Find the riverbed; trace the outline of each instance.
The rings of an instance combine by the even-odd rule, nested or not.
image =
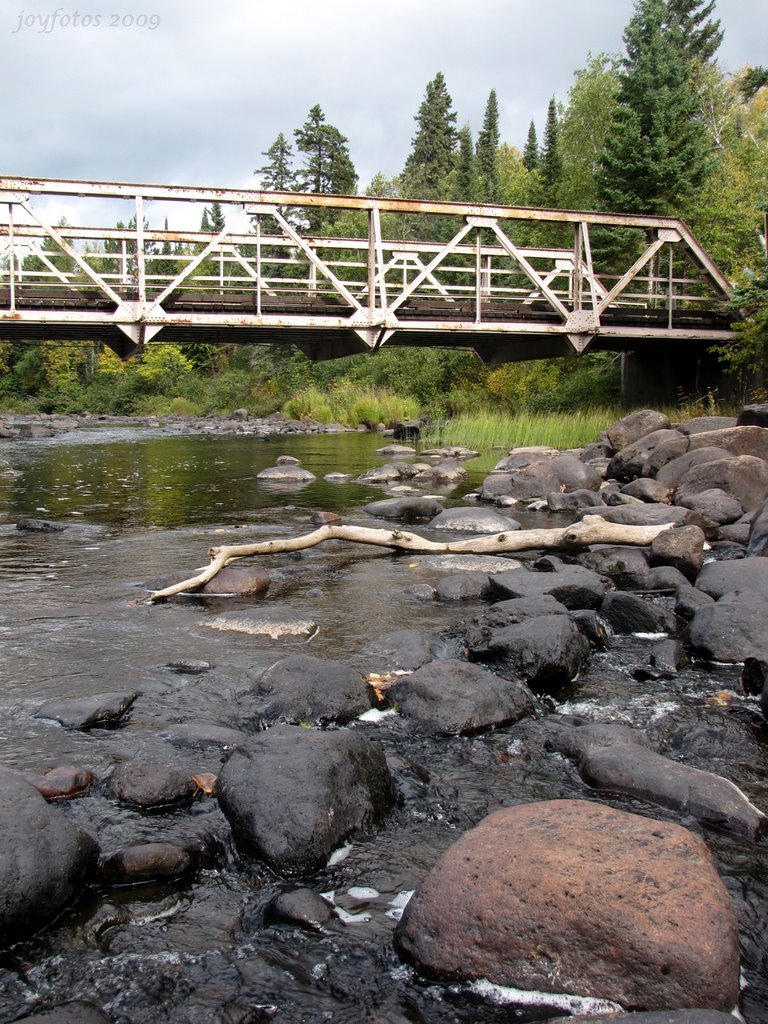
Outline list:
[[[62,805],[62,812],[97,838],[104,854],[146,839],[196,839],[212,852],[211,863],[186,882],[93,891],[53,926],[0,958],[0,1022],[16,1021],[38,1007],[80,998],[102,1007],[119,1024],[267,1021],[372,1024],[490,1024],[537,1019],[543,1010],[491,1005],[466,990],[427,984],[396,957],[390,941],[402,903],[449,844],[493,809],[535,799],[592,798],[574,768],[561,758],[527,751],[512,729],[441,741],[412,734],[395,717],[353,726],[383,742],[401,797],[396,811],[378,831],[355,839],[340,860],[307,883],[345,910],[321,934],[265,921],[264,909],[282,881],[267,869],[234,855],[226,822],[214,799],[203,794],[190,807],[165,814],[140,814],[111,800],[102,786],[114,766],[134,758],[173,758],[196,774],[219,770],[220,751],[171,747],[165,734],[174,723],[202,722],[239,728],[245,715],[239,678],[296,651],[348,662],[365,674],[379,669],[362,651],[368,642],[405,628],[444,629],[479,610],[480,601],[448,603],[419,600],[408,591],[417,582],[435,583],[440,575],[405,555],[334,543],[264,561],[273,579],[265,596],[247,601],[316,623],[311,638],[275,640],[209,628],[212,618],[233,606],[230,598],[190,598],[153,606],[146,603],[147,579],[206,564],[209,546],[309,533],[313,511],[334,511],[347,523],[376,525],[362,507],[384,493],[352,480],[384,460],[375,450],[387,442],[380,435],[355,433],[270,438],[174,434],[160,428],[81,427],[49,439],[0,441],[0,762],[29,772],[64,764],[88,766],[98,779],[92,794]],[[692,664],[670,680],[638,681],[631,672],[650,640],[632,635],[616,639],[566,691],[548,697],[540,708],[635,724],[669,753],[733,779],[762,810],[768,810],[768,733],[752,702],[738,695],[738,667]],[[710,829],[704,833],[739,913],[743,943],[743,1015],[749,1024],[768,1019],[768,861],[764,847]],[[123,728],[76,731],[33,716],[44,700],[130,689],[141,694]],[[292,455],[318,478],[307,486],[265,485],[256,476],[281,455]],[[483,479],[500,454],[491,452],[467,464],[468,478],[447,500],[455,505]],[[24,516],[54,521],[66,529],[49,533],[18,531],[15,523]],[[169,667],[179,662],[207,662],[214,670],[196,674]],[[614,805],[649,814],[643,805],[623,798]],[[323,477],[336,471],[351,474],[350,482],[329,482]],[[541,525],[541,517],[531,515],[523,525]]]

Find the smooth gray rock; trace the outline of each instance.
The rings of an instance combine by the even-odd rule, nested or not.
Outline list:
[[[492,510],[473,507],[453,507],[441,511],[429,524],[429,529],[455,531],[476,534],[494,534],[518,530],[521,528],[519,522],[510,517],[502,515]]]
[[[642,436],[641,438],[618,450],[611,460],[607,468],[607,476],[620,480],[629,481],[642,475],[646,465],[658,448],[665,443],[685,443],[678,431],[669,429],[659,429]]]
[[[767,646],[766,623],[768,619],[768,597],[752,590],[738,593],[728,593],[718,600],[697,610],[686,629],[684,640],[686,646],[700,656],[713,661],[741,664],[747,656],[761,656]]]
[[[606,433],[609,442],[613,449],[617,452],[643,437],[655,431],[669,429],[670,422],[667,416],[657,411],[645,409],[637,411],[627,415],[607,428]]]
[[[768,464],[763,459],[748,455],[740,455],[712,461],[690,468],[680,481],[675,494],[675,505],[682,505],[696,495],[715,489],[723,491],[738,501],[743,511],[751,511],[761,507],[768,497]]]
[[[362,649],[361,653],[371,668],[378,672],[413,671],[432,660],[433,656],[429,636],[418,630],[401,630],[371,642]]]
[[[265,920],[270,923],[282,923],[299,927],[310,932],[323,933],[326,925],[333,917],[333,912],[329,903],[311,889],[300,887],[281,890],[270,901],[265,910]]]
[[[443,503],[434,498],[421,496],[409,496],[407,497],[390,498],[368,503],[362,510],[372,517],[408,522],[431,519],[444,510]]]
[[[568,609],[585,608],[599,608],[603,600],[607,587],[605,582],[596,572],[579,565],[564,566],[556,572],[535,572],[523,569],[499,573],[491,577],[493,588],[501,599],[521,597],[531,597],[547,594],[552,596]]]
[[[194,861],[188,850],[178,844],[163,842],[144,842],[125,847],[111,855],[102,863],[100,871],[101,879],[108,885],[117,886],[141,884],[152,881],[165,881],[180,878],[194,869]]]
[[[109,779],[109,788],[112,795],[122,802],[146,809],[151,809],[185,803],[191,801],[197,789],[196,784],[193,780],[191,772],[171,763],[152,761],[131,760],[117,766],[112,772]]]
[[[12,770],[0,769],[0,948],[6,948],[18,939],[30,935],[54,918],[76,900],[93,874],[99,851],[95,840],[71,823],[61,809],[49,805],[33,785]]]
[[[678,626],[675,614],[658,603],[631,593],[621,592],[609,592],[605,597],[600,612],[601,617],[608,623],[614,632],[623,634],[638,633],[676,633]]]
[[[647,550],[637,546],[605,545],[596,545],[576,556],[579,564],[591,570],[600,576],[609,578],[614,585],[622,589],[646,589],[649,572],[649,564]]]
[[[316,479],[315,475],[308,470],[294,464],[283,464],[272,467],[268,467],[258,473],[256,479],[260,482],[275,482],[285,484],[298,484],[300,485],[310,483]]]
[[[692,516],[690,511],[679,506],[641,502],[611,507],[599,507],[586,513],[600,516],[609,522],[627,525],[638,525],[651,526],[669,523],[676,525],[687,525]],[[583,514],[578,517],[583,519]]]
[[[508,725],[534,712],[535,700],[528,688],[519,681],[504,679],[481,667],[464,661],[448,659],[435,660],[400,680],[386,692],[386,700],[397,708],[403,717],[416,723],[420,729],[432,734],[449,735],[469,735]]]
[[[135,701],[140,694],[136,691],[130,692],[115,692],[103,693],[87,697],[47,701],[38,710],[34,717],[55,720],[65,727],[72,729],[88,730],[94,728],[112,728],[123,724]]]
[[[732,561],[710,561],[703,566],[696,580],[696,588],[717,599],[730,592],[741,591],[756,591],[768,599],[768,556],[756,556],[752,558]]]
[[[579,674],[589,655],[589,644],[576,625],[569,617],[562,615],[543,615],[524,619],[520,622],[488,630],[474,641],[467,640],[467,654],[471,660],[481,662],[500,674],[507,675],[512,674],[523,680],[536,692],[553,690],[568,684]]]
[[[580,488],[569,492],[553,492],[546,495],[547,505],[550,511],[577,511],[597,506],[604,503],[599,492],[583,488]]]
[[[671,489],[676,489],[682,479],[691,468],[713,461],[721,460],[730,456],[726,449],[715,447],[703,447],[693,451],[687,450],[682,454],[676,454],[671,458],[656,465],[650,465],[645,467],[655,474],[657,482]],[[664,456],[663,446],[656,452],[656,462]]]
[[[321,724],[333,722],[344,725],[370,709],[374,702],[374,694],[361,675],[345,663],[296,653],[278,661],[262,673],[247,696],[245,712],[254,714],[260,724],[272,724],[276,722]],[[252,699],[256,707],[249,706]]]
[[[695,580],[703,565],[705,536],[703,531],[696,525],[676,527],[662,532],[652,541],[650,548],[649,561],[651,567],[666,566],[675,567],[687,580]]]
[[[231,826],[239,852],[264,860],[276,870],[287,875],[306,875],[325,865],[332,851],[357,832],[375,826],[388,812],[394,803],[394,789],[381,745],[356,732],[347,730],[323,731],[280,725],[252,737],[232,754],[221,770],[217,794],[221,807]]]
[[[465,572],[445,577],[439,581],[435,589],[437,599],[443,601],[457,601],[478,599],[490,595],[493,591],[488,573]]]

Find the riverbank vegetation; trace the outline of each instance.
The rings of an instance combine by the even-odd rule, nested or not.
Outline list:
[[[363,190],[366,195],[674,215],[685,220],[737,289],[733,311],[743,318],[735,340],[716,354],[740,382],[742,398],[764,399],[768,313],[764,212],[768,205],[768,69],[757,66],[725,72],[716,61],[722,35],[713,0],[637,0],[624,35],[624,53],[587,55],[566,98],[553,96],[546,111],[533,111],[526,140],[503,140],[499,121],[504,95],[491,88],[479,132],[461,121],[442,72],[429,81],[416,113],[412,148],[399,175],[377,175]],[[209,344],[167,345],[160,334],[140,355],[122,364],[109,350],[94,342],[0,344],[0,409],[110,412],[127,414],[226,413],[241,407],[258,416],[280,410],[293,417],[375,425],[424,413],[441,422],[470,415],[490,417],[562,413],[617,405],[620,385],[620,357],[610,353],[587,354],[579,358],[486,366],[472,350],[395,348],[318,364],[286,346],[234,346],[224,336]],[[348,194],[360,187],[347,137],[314,104],[302,126],[282,132],[263,151],[254,184],[262,188]],[[333,213],[317,208],[303,228],[339,238],[367,231],[359,213]],[[422,223],[413,216],[386,214],[382,229],[389,238],[418,239]],[[522,228],[521,245],[562,245],[561,226],[532,225]],[[594,240],[595,247],[624,261],[636,240],[618,232]],[[225,226],[222,208],[215,203],[204,212],[201,228],[215,233]],[[43,256],[57,266],[69,257],[48,239]],[[681,402],[695,402],[703,396],[682,395]]]

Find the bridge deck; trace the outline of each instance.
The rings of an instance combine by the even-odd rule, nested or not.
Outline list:
[[[0,178],[0,202],[7,203],[8,214],[0,224],[0,339],[100,339],[124,357],[155,337],[168,342],[294,343],[316,359],[378,349],[385,344],[474,347],[487,361],[534,358],[608,348],[619,350],[664,343],[704,346],[733,336],[723,308],[730,286],[683,223],[672,219],[579,212],[148,185]],[[147,211],[197,222],[206,203],[221,202],[227,222],[220,232],[148,228]],[[604,242],[620,232],[633,240],[633,255],[624,266],[609,265],[594,252],[591,235]],[[320,207],[358,237],[317,237],[306,232],[307,216]],[[43,213],[53,202],[74,199],[85,223],[52,225]],[[128,203],[129,215],[117,218]]]

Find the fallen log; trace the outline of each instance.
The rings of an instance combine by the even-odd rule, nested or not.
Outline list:
[[[572,525],[562,528],[510,531],[447,542],[432,541],[412,532],[395,529],[379,529],[342,525],[325,525],[310,533],[293,538],[279,538],[275,540],[248,544],[213,547],[209,549],[210,564],[188,579],[152,593],[148,600],[153,603],[184,592],[193,591],[208,582],[225,566],[240,558],[297,551],[316,546],[328,540],[337,540],[379,546],[421,554],[499,554],[539,549],[550,550],[570,550],[583,548],[593,544],[615,544],[650,545],[657,535],[674,524],[639,526],[610,523],[598,515],[591,515]]]

